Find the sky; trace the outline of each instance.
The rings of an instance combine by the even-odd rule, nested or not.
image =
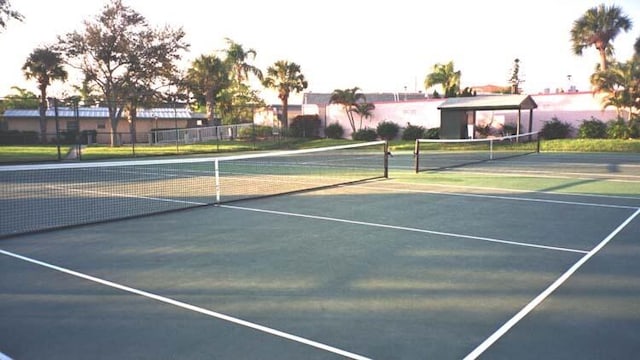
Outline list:
[[[520,59],[520,77],[525,80],[521,85],[525,93],[536,94],[548,89],[567,88],[572,85],[580,91],[589,91],[589,77],[598,61],[595,48],[586,49],[582,57],[573,54],[570,39],[570,30],[574,21],[590,8],[602,3],[619,5],[635,24],[630,32],[620,34],[613,43],[617,60],[626,61],[632,56],[634,40],[640,36],[640,1],[570,0],[505,1],[501,0],[450,0],[435,2],[408,0],[381,1],[359,0],[326,0],[313,2],[288,0],[245,0],[205,2],[198,0],[182,0],[175,2],[152,0],[123,0],[125,4],[144,16],[153,27],[168,26],[185,29],[190,50],[184,57],[182,66],[185,70],[195,58],[224,49],[226,37],[258,53],[253,64],[263,70],[280,59],[297,63],[309,84],[307,92],[329,93],[336,89],[358,87],[364,92],[410,92],[425,91],[424,80],[436,63],[454,62],[455,69],[461,71],[461,86],[507,85],[515,59]],[[36,81],[25,81],[21,67],[33,49],[55,43],[58,36],[82,29],[84,21],[93,21],[107,4],[107,0],[9,0],[12,8],[24,15],[24,22],[10,21],[0,35],[0,97],[10,94],[12,85],[37,93]],[[55,84],[50,91],[51,96],[68,96],[70,85]],[[270,103],[279,103],[273,93],[260,88],[264,98]],[[300,98],[293,95],[289,103],[300,103]],[[80,76],[71,76],[69,82],[79,82]]]

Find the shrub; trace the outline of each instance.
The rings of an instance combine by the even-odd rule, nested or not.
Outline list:
[[[572,128],[570,124],[561,121],[555,117],[553,117],[552,120],[545,122],[541,131],[541,137],[548,140],[555,139],[562,139],[567,138],[570,136]]]
[[[384,122],[379,123],[376,129],[377,134],[381,139],[386,140],[391,140],[397,137],[400,129],[396,123],[387,121],[382,121]]]
[[[493,133],[493,126],[492,128],[491,124],[482,124],[484,125],[479,125],[475,127],[475,131],[480,135],[478,136],[482,138],[486,138]]]
[[[377,134],[375,130],[366,128],[366,129],[359,130],[353,133],[352,136],[353,140],[364,141],[372,141],[376,140],[378,135]]]
[[[421,126],[408,125],[404,130],[403,134],[402,135],[402,140],[406,140],[413,141],[415,140],[423,137],[425,132],[425,129]]]
[[[616,139],[626,139],[633,138],[638,136],[640,132],[637,125],[636,125],[631,121],[628,123],[622,118],[619,117],[617,120],[609,121],[607,129],[607,134],[609,138]]]
[[[344,131],[343,127],[338,123],[334,123],[329,125],[325,128],[325,134],[328,138],[333,139],[340,139],[343,137]]]
[[[578,138],[589,138],[594,139],[607,137],[607,125],[603,122],[593,117],[589,120],[583,120],[583,121],[578,130]]]
[[[439,139],[439,128],[429,128],[424,134],[424,138],[429,139]]]
[[[503,136],[507,136],[514,135],[517,133],[517,127],[514,125],[508,124],[504,124],[502,130]]]
[[[37,132],[29,131],[24,131],[11,130],[7,131],[0,131],[0,145],[16,145],[37,144],[39,141],[39,136]]]
[[[258,138],[267,138],[273,136],[273,129],[271,126],[259,125],[255,125],[251,127],[240,128],[238,135],[239,138],[251,139],[254,140]]]
[[[295,117],[292,121],[289,126],[290,135],[294,137],[310,138],[319,137],[319,132],[321,121],[318,115],[300,115]]]

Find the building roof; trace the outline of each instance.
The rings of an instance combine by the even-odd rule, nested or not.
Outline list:
[[[172,119],[176,118],[181,119],[202,119],[207,117],[204,114],[192,112],[191,110],[184,108],[153,108],[149,109],[137,109],[137,119]],[[104,107],[80,107],[78,110],[78,118],[109,118],[108,108]],[[3,117],[24,118],[39,118],[39,109],[6,109]],[[75,118],[76,114],[74,109],[69,107],[58,107],[58,118]],[[55,112],[52,107],[46,110],[46,117],[55,117]]]
[[[371,103],[382,102],[396,102],[408,100],[426,99],[426,95],[422,92],[414,93],[406,92],[408,93],[401,92],[399,93],[363,93],[367,102]],[[326,105],[330,103],[331,93],[309,93],[303,93],[303,104],[309,104]]]
[[[504,110],[527,109],[533,109],[537,108],[537,105],[530,95],[487,95],[485,96],[462,97],[448,98],[437,108],[441,110]]]

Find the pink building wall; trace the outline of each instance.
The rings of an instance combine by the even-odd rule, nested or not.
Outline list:
[[[530,95],[539,107],[533,110],[533,131],[539,131],[545,123],[555,117],[560,121],[570,123],[576,130],[584,120],[588,120],[592,117],[606,122],[617,117],[616,109],[612,107],[602,110],[601,97],[588,92],[578,92],[576,93],[548,94]],[[371,118],[362,120],[362,128],[368,128],[375,129],[380,122],[387,121],[396,122],[402,129],[409,124],[429,128],[440,127],[440,111],[438,107],[445,99],[425,99],[394,102],[386,102],[374,103],[376,107]],[[324,106],[310,105],[303,105],[303,112],[307,114],[317,114],[326,121],[326,126],[338,122],[345,130],[344,137],[350,138],[352,130],[345,112],[340,105],[333,104]],[[503,124],[516,125],[518,110],[501,111],[477,111],[476,116],[476,125],[482,125],[490,122],[494,127],[499,129]],[[529,110],[523,110],[521,114],[521,132],[528,132]],[[358,129],[360,120],[357,114],[355,114],[356,129]]]

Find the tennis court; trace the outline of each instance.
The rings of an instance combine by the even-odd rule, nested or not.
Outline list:
[[[378,142],[373,149],[355,148],[328,156],[281,161],[261,156],[257,167],[269,174],[259,176],[233,160],[210,166],[196,159],[184,169],[184,161],[159,167],[102,165],[79,178],[53,173],[25,182],[12,172],[1,173],[3,218],[14,209],[30,219],[1,220],[3,238],[0,242],[0,354],[11,359],[133,358],[138,359],[468,359],[560,358],[573,359],[632,358],[640,352],[640,243],[640,164],[637,154],[535,154],[416,172],[412,153],[395,153],[385,160]],[[129,174],[130,182],[115,177],[103,184],[107,173]],[[83,216],[87,212],[108,213],[106,217]],[[318,185],[302,192],[310,178]],[[293,189],[284,184],[306,184]],[[52,223],[43,219],[63,218]]]

